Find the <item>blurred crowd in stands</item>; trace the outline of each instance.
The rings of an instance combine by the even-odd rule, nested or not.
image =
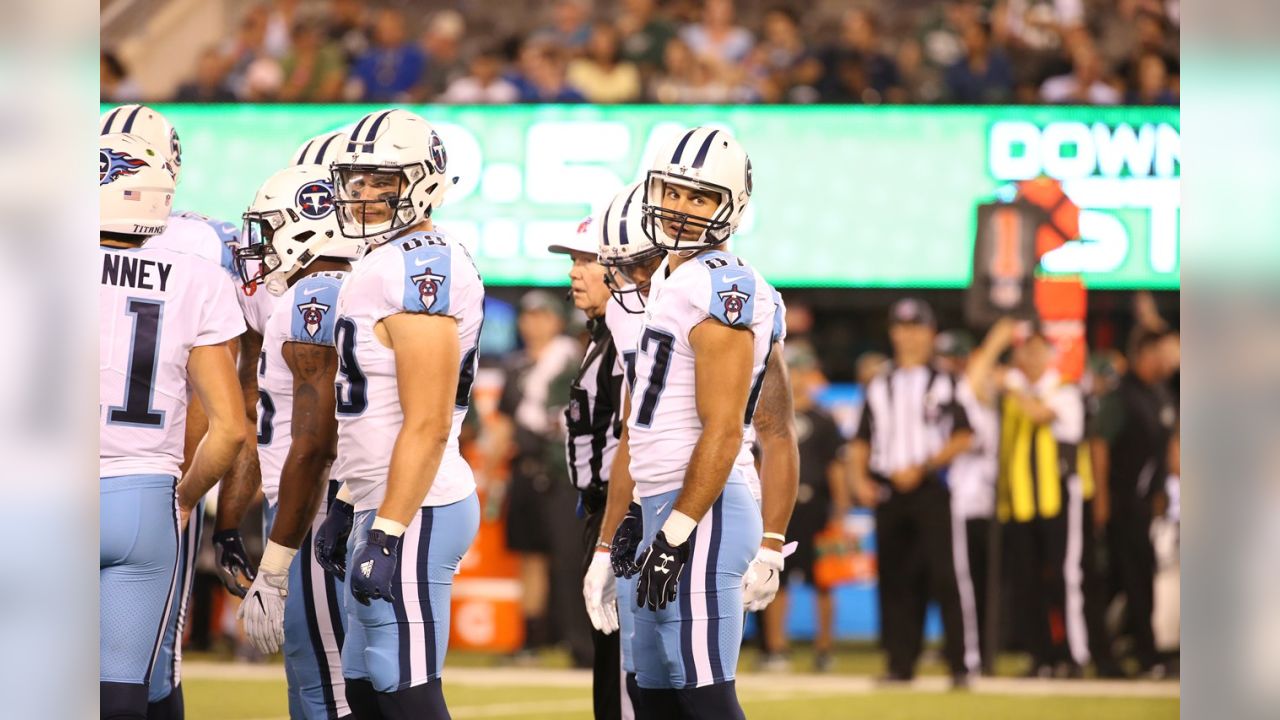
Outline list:
[[[560,0],[543,3],[482,3],[472,0],[366,2],[362,0],[273,0],[243,7],[221,43],[203,49],[172,97],[145,97],[119,54],[105,47],[101,54],[101,97],[104,102],[157,101],[205,102],[682,103],[883,103],[1172,105],[1179,99],[1179,0],[897,0],[877,3],[828,0],[780,0],[748,3],[723,0]]]

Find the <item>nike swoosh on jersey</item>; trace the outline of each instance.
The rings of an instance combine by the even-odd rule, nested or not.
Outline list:
[[[309,297],[317,294],[323,291],[323,288],[316,288],[314,289],[304,290],[303,293],[304,296]]]
[[[670,503],[670,501],[666,502],[657,507],[655,514],[661,514]]]
[[[723,282],[733,282],[745,279],[748,275],[737,275],[735,276],[725,276],[721,278]]]
[[[437,256],[432,258],[424,259],[415,259],[414,263],[416,267],[423,267],[439,260],[440,258]]]

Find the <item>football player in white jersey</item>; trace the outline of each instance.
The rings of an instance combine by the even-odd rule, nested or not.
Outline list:
[[[245,287],[263,285],[277,300],[266,324],[258,370],[259,410],[258,456],[266,505],[264,523],[267,541],[257,573],[239,611],[249,637],[264,654],[284,649],[290,717],[311,720],[351,717],[341,673],[341,638],[345,635],[344,585],[312,560],[310,530],[322,522],[338,484],[326,475],[337,438],[334,386],[337,366],[333,337],[338,292],[352,264],[364,250],[364,241],[344,238],[337,223],[329,169],[309,163],[281,170],[264,183],[244,218],[245,247],[237,250],[237,264]]]
[[[452,180],[447,175],[444,143],[424,118],[403,109],[370,112],[352,128],[333,167],[339,223],[345,236],[366,239],[371,247],[346,279],[339,294],[335,335],[339,359],[336,406],[339,430],[334,476],[348,486],[356,514],[347,539],[348,625],[342,656],[348,699],[357,717],[408,718],[448,718],[440,678],[447,646],[453,574],[479,528],[479,508],[472,471],[459,452],[458,435],[469,405],[483,314],[484,286],[466,248],[433,229],[434,214]],[[328,524],[316,537],[316,555],[321,562],[339,563],[341,529]]]
[[[219,487],[215,531],[213,538],[223,581],[229,591],[243,598],[248,586],[240,581],[241,576],[251,582],[255,579],[256,567],[245,549],[240,530],[245,515],[262,487],[262,472],[257,449],[271,429],[264,427],[266,416],[258,386],[258,379],[264,332],[276,303],[276,296],[268,292],[260,292],[259,282],[248,282],[243,273],[247,266],[238,263],[233,254],[230,271],[237,276],[242,288],[239,294],[248,328],[240,342],[240,374],[252,425],[258,441],[248,445]],[[327,175],[329,165],[337,156],[337,144],[330,141],[335,133],[326,133],[306,140],[292,155],[294,166],[319,166],[323,175]],[[232,248],[242,248],[238,234]],[[258,270],[257,261],[250,258],[254,272]]]
[[[100,138],[100,249],[103,266],[100,289],[100,507],[101,718],[147,718],[150,681],[168,621],[178,595],[180,535],[197,503],[230,465],[245,440],[243,404],[228,343],[244,331],[230,278],[216,265],[191,255],[142,244],[165,229],[172,204],[175,179],[161,152],[136,136],[112,133]],[[205,406],[209,429],[182,473],[186,407],[191,391]]]
[[[635,380],[627,429],[630,470],[642,508],[644,535],[637,559],[635,628],[631,644],[642,701],[641,717],[743,718],[734,685],[743,611],[743,575],[763,547],[781,563],[784,528],[793,505],[798,464],[793,444],[765,474],[778,473],[790,480],[764,484],[765,519],[779,528],[765,534],[760,504],[753,498],[746,475],[736,465],[746,429],[753,420],[774,346],[780,341],[780,298],[759,273],[737,257],[718,249],[737,228],[751,194],[751,164],[739,143],[724,131],[699,127],[686,132],[661,149],[644,183],[642,228],[648,240],[668,253],[652,280],[635,363]],[[776,491],[786,485],[791,502],[779,502]],[[788,427],[793,423],[788,403],[786,416],[776,419]],[[770,383],[785,394],[786,383]]]
[[[180,682],[181,649],[179,639],[183,634],[194,573],[195,556],[203,529],[204,504],[203,500],[184,531],[180,581],[176,589],[176,605],[159,652],[150,688],[150,720],[180,720],[185,714]],[[238,226],[191,212],[171,212],[164,231],[148,240],[148,247],[195,255],[222,266],[229,274],[234,274],[233,253],[238,241]],[[175,128],[164,115],[145,105],[123,105],[107,111],[100,118],[100,135],[122,132],[140,136],[157,150],[172,172],[175,186],[179,183],[183,164],[180,139]],[[233,314],[245,318],[249,326],[241,338],[231,343],[232,353],[240,353],[239,372],[246,411],[246,426],[253,429],[253,410],[256,399],[253,370],[256,365],[259,324],[263,304],[236,292],[238,305]],[[251,579],[253,570],[237,530],[231,533],[215,533],[214,538],[224,570],[223,579],[229,590],[243,596],[244,589],[235,579],[238,570]],[[197,446],[207,431],[208,423],[200,399],[194,396],[188,404],[183,469],[188,466]],[[247,443],[232,468],[237,472],[248,465],[254,456],[251,444]],[[232,498],[219,494],[219,507]],[[246,504],[253,497],[251,493],[241,500]]]

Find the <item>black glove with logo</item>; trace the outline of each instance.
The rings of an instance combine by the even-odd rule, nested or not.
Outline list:
[[[635,559],[643,534],[643,527],[641,506],[633,502],[629,507],[627,515],[623,518],[615,532],[610,549],[610,561],[614,573],[616,577],[631,578],[640,568]]]
[[[689,556],[689,541],[675,547],[667,541],[664,532],[660,531],[649,548],[645,551],[638,564],[637,607],[646,607],[651,610],[660,610],[677,597],[677,586]]]

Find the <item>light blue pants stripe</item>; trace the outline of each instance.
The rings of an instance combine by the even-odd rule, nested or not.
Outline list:
[[[348,590],[345,601],[348,614],[347,633],[342,655],[343,673],[349,679],[368,679],[377,691],[387,693],[427,683],[439,677],[443,668],[449,637],[450,603],[453,578],[462,557],[470,547],[478,530],[480,513],[478,499],[474,494],[450,505],[422,508],[403,536],[396,582],[393,586],[395,601],[372,600],[367,607],[355,600]],[[357,513],[354,527],[348,542],[349,565],[365,545],[376,511],[370,510]],[[357,572],[350,565],[347,572]]]
[[[179,558],[179,524],[173,476],[136,475],[100,478],[100,681],[143,685],[149,681],[176,592]]]
[[[635,579],[628,586],[634,616],[631,649],[639,687],[652,689],[701,687],[734,680],[743,628],[742,576],[758,549],[763,532],[759,506],[744,483],[730,482],[691,535],[690,556],[679,581],[676,600],[658,611],[635,607]],[[642,500],[644,535],[641,552],[647,548],[668,517],[680,491],[676,490]]]

